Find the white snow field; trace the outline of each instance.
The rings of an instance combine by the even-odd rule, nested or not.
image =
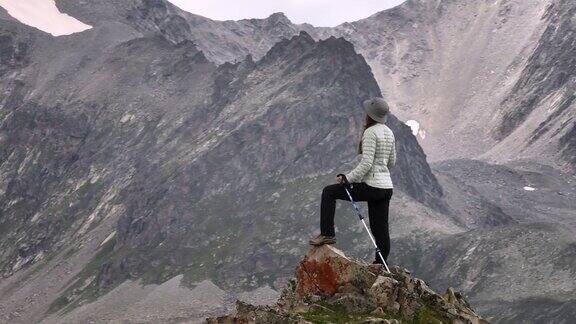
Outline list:
[[[55,36],[67,35],[83,31],[92,27],[66,14],[61,13],[56,6],[54,0],[0,0],[0,6],[4,8],[11,16],[25,24],[39,29]]]

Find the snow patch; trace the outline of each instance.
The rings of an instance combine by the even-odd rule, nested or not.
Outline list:
[[[98,175],[94,175],[96,176],[91,177],[89,181],[91,185],[92,184],[95,184],[100,178],[100,176]]]
[[[420,124],[415,120],[409,120],[404,123],[407,125],[411,128],[413,135],[417,136],[420,126]]]
[[[33,223],[35,223],[41,216],[40,212],[37,212],[33,217],[30,222]]]
[[[468,249],[463,258],[461,259],[466,260],[472,255],[472,253],[476,250],[477,246],[473,246],[472,248]]]
[[[135,118],[135,116],[131,114],[127,114],[125,115],[121,118],[120,123],[124,124],[125,123],[131,121]]]
[[[86,24],[66,14],[60,12],[57,7],[54,0],[0,0],[0,6],[4,8],[10,15],[22,23],[39,29],[55,36],[67,35],[83,31],[93,27]]]
[[[425,132],[422,128],[421,130],[420,124],[418,121],[414,120],[409,120],[405,122],[406,125],[410,127],[412,132],[414,136],[420,136],[420,138],[424,139],[425,137]]]
[[[528,186],[526,186],[522,188],[526,191],[535,191],[536,189],[536,188]]]
[[[114,231],[110,233],[100,244],[100,246],[102,246],[112,239],[116,234],[116,231]]]

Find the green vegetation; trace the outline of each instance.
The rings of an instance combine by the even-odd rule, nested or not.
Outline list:
[[[62,309],[67,306],[70,302],[70,300],[65,296],[60,296],[50,305],[48,310],[47,313],[49,314],[54,313]]]
[[[370,319],[380,319],[397,320],[402,323],[421,324],[435,324],[452,323],[449,319],[444,316],[430,307],[425,305],[419,308],[411,320],[402,317],[396,314],[386,312],[382,314],[373,314],[369,312],[349,312],[341,306],[334,305],[324,302],[317,302],[312,309],[304,313],[300,314],[304,319],[313,323],[323,324],[324,323],[363,323]]]
[[[76,277],[74,284],[70,287],[58,298],[49,306],[48,314],[53,313],[65,309],[70,310],[86,300],[90,301],[95,299],[99,296],[114,288],[110,287],[105,292],[98,288],[93,280],[89,282],[87,286],[83,287],[91,278],[96,276],[101,266],[107,261],[114,260],[114,256],[118,255],[118,251],[113,251],[116,244],[116,238],[114,237],[106,243],[90,262],[84,268]]]
[[[334,305],[324,302],[317,302],[313,308],[309,311],[301,314],[304,319],[313,323],[362,323],[369,319],[395,319],[405,323],[406,321],[396,315],[386,313],[378,315],[372,314],[369,312],[349,312],[344,308],[342,306]]]
[[[418,309],[414,316],[413,323],[416,324],[434,324],[451,323],[451,321],[437,311],[426,305],[424,305]]]

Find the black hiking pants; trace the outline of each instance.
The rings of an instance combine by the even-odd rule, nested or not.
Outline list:
[[[353,183],[350,192],[354,201],[367,201],[368,205],[369,219],[370,228],[379,249],[386,261],[390,251],[390,242],[388,216],[389,216],[389,204],[393,193],[393,189],[387,189],[372,187],[362,182],[360,183]],[[321,234],[327,236],[335,236],[334,221],[336,199],[349,201],[343,185],[337,184],[325,186],[322,193],[321,208]],[[380,259],[376,254],[376,260]]]

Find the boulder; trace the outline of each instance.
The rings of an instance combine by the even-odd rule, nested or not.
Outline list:
[[[430,323],[483,324],[488,322],[476,314],[464,297],[449,287],[444,295],[437,294],[422,280],[412,276],[409,271],[400,267],[392,267],[388,273],[383,266],[367,264],[350,259],[333,246],[325,245],[312,248],[298,265],[295,279],[289,281],[276,305],[272,306],[252,306],[241,302],[237,303],[237,315],[208,319],[209,323],[295,323],[338,322],[373,323]]]
[[[343,252],[330,245],[319,246],[312,248],[299,264],[296,271],[297,284],[296,291],[299,297],[303,297],[311,295],[332,296],[337,293],[364,293],[365,288],[370,287],[376,281],[377,275],[364,265],[353,261],[345,256]]]

